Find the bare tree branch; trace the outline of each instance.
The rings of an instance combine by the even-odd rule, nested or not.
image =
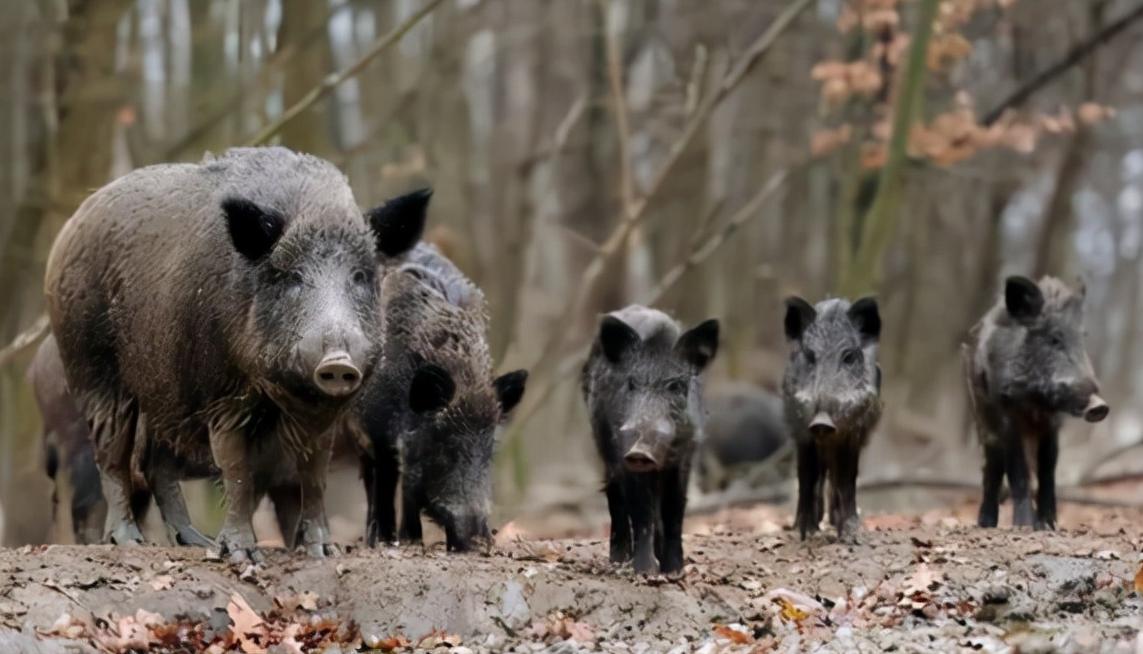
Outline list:
[[[264,128],[247,143],[250,145],[261,145],[266,143],[276,135],[284,126],[318,101],[333,91],[337,86],[360,73],[378,56],[395,44],[407,33],[441,4],[445,0],[429,0],[427,4],[408,18],[394,29],[376,41],[371,48],[353,64],[343,71],[329,76],[296,103],[287,109],[272,123]]]
[[[1121,33],[1135,21],[1143,17],[1143,3],[1140,3],[1136,8],[1097,31],[1075,47],[1059,60],[1036,75],[984,115],[980,122],[986,126],[992,125],[1007,111],[1021,105],[1042,88],[1050,83],[1065,72],[1082,61],[1101,46],[1106,44]]]
[[[47,334],[49,327],[48,317],[46,313],[39,316],[33,325],[18,335],[11,343],[0,350],[0,366],[6,365],[24,350],[34,345]]]
[[[620,185],[624,217],[632,215],[635,204],[629,116],[623,77],[621,47],[619,41],[618,27],[609,23],[611,13],[610,8],[614,0],[599,0],[598,4],[604,15],[606,54],[610,90],[618,141]]]

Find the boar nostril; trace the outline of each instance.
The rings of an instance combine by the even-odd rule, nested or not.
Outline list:
[[[633,449],[624,456],[624,462],[627,468],[635,472],[643,472],[657,469],[658,465],[653,456],[648,452],[638,449]]]
[[[1104,400],[1097,395],[1092,395],[1085,410],[1083,415],[1085,420],[1092,423],[1101,421],[1108,416],[1110,409]]]
[[[338,351],[326,355],[317,366],[314,372],[314,382],[320,391],[331,397],[339,397],[348,395],[356,391],[361,385],[362,374],[345,352]]]
[[[836,425],[830,416],[824,412],[819,412],[812,420],[809,426],[810,432],[815,436],[827,436],[837,431]]]

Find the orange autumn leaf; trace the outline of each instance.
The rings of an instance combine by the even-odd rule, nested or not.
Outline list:
[[[715,625],[714,632],[717,637],[727,640],[734,644],[744,645],[752,643],[754,639],[751,635],[737,630],[725,625]]]
[[[1134,578],[1134,587],[1137,594],[1143,596],[1143,565],[1141,565]]]

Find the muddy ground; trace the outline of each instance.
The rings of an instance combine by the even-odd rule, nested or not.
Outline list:
[[[502,528],[492,553],[448,556],[439,545],[365,550],[352,546],[338,559],[311,560],[273,549],[264,565],[250,566],[225,563],[198,549],[41,546],[0,552],[0,652],[242,651],[274,652],[437,649],[443,651],[874,651],[929,652],[1143,651],[1139,633],[1143,603],[1135,592],[1143,542],[1143,512],[1063,506],[1061,531],[1046,533],[1006,529],[983,531],[971,526],[972,506],[968,500],[920,515],[866,515],[860,545],[841,545],[827,533],[803,543],[785,528],[790,519],[784,509],[768,507],[729,510],[688,519],[687,568],[680,578],[640,578],[608,564],[602,537],[550,540],[527,535],[517,523]]]

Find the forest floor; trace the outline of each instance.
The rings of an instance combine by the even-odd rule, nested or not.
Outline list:
[[[859,545],[840,544],[827,531],[803,543],[786,527],[790,518],[784,510],[767,506],[733,509],[687,519],[686,572],[677,578],[641,578],[608,564],[602,537],[547,540],[509,524],[501,530],[491,554],[449,555],[440,546],[365,549],[350,547],[340,557],[315,561],[277,549],[259,566],[245,566],[214,560],[201,549],[44,546],[0,551],[0,652],[240,651],[245,652],[356,651],[360,650],[690,652],[780,651],[1015,652],[1142,652],[1143,512],[1119,509],[1062,506],[1060,530],[1053,533],[1009,529],[982,530],[972,526],[973,505],[966,499],[948,508],[917,515],[866,515]]]

